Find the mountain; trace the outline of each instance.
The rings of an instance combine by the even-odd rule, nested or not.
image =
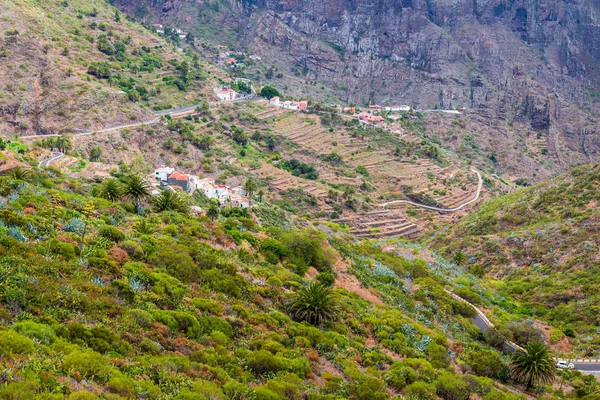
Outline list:
[[[545,150],[542,162],[526,157],[506,157],[502,166],[504,173],[520,172],[528,181],[539,181],[583,162],[597,161],[600,149],[597,108],[600,90],[600,25],[598,4],[590,0],[569,1],[555,0],[485,0],[328,1],[228,1],[198,2],[186,0],[117,0],[115,4],[133,15],[189,29],[200,37],[263,57],[260,65],[247,67],[247,75],[257,80],[285,86],[290,95],[324,96],[316,82],[325,86],[346,103],[406,103],[417,109],[467,107],[470,120],[476,122],[475,131],[491,141],[500,140],[499,148],[521,147],[520,136],[535,137],[543,141]],[[272,66],[280,73],[273,77]]]
[[[210,76],[210,67],[196,57],[178,52],[174,45],[138,24],[129,20],[114,8],[103,2],[92,3],[79,0],[65,1],[52,0],[43,2],[8,2],[4,4],[0,28],[0,129],[3,133],[20,135],[69,133],[155,119],[150,110],[168,108],[181,104],[200,101],[209,89],[204,88],[215,78]]]
[[[500,293],[521,302],[521,310],[533,317],[544,318],[555,326],[575,331],[579,340],[592,350],[599,340],[595,335],[598,318],[598,268],[600,264],[598,249],[600,242],[600,216],[598,209],[600,182],[600,165],[581,166],[569,173],[530,188],[523,189],[488,202],[477,211],[431,240],[431,246],[449,255],[462,253],[470,268],[497,280]]]

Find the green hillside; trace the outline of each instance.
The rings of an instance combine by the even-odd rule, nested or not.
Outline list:
[[[600,261],[598,247],[600,243],[600,214],[598,206],[600,199],[600,165],[580,166],[570,173],[533,187],[520,190],[487,203],[477,212],[472,214],[432,240],[432,245],[438,248],[442,247],[448,255],[463,253],[471,271],[502,280],[494,283],[500,295],[520,300],[519,312],[549,321],[558,329],[552,339],[559,342],[565,335],[574,337],[572,345],[585,349],[585,354],[597,356],[600,337],[598,332],[600,296],[598,292]]]
[[[69,178],[53,168],[42,171],[17,167],[0,178],[0,284],[1,307],[0,352],[4,358],[4,380],[0,388],[0,398],[86,398],[271,399],[385,399],[403,395],[422,399],[478,393],[486,399],[517,398],[503,386],[509,382],[506,357],[484,343],[478,329],[468,320],[474,311],[451,299],[443,287],[462,287],[465,294],[477,290],[477,280],[441,259],[431,264],[417,257],[421,250],[402,243],[357,244],[307,228],[301,230],[283,222],[279,210],[257,198],[255,211],[227,208],[200,218],[186,213],[186,206],[197,201],[192,198],[162,197],[161,203],[142,196],[139,215],[133,212],[130,177],[117,173],[115,178],[100,184]],[[411,257],[402,257],[394,250],[408,249]],[[111,193],[120,200],[111,203]],[[29,158],[14,154],[26,163]]]
[[[169,108],[180,104],[197,102],[210,92],[216,75],[196,56],[177,51],[174,45],[137,23],[131,21],[105,1],[59,0],[42,1],[24,0],[4,2],[0,26],[0,129],[3,133],[32,134],[66,132],[151,119],[150,109]]]

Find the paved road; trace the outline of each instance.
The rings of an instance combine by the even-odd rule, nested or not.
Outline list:
[[[199,107],[202,103],[192,105],[180,107],[154,112],[155,115],[160,116],[176,114],[192,111]],[[225,103],[245,103],[256,99],[256,96],[250,96],[230,101],[208,102],[209,106]]]
[[[88,136],[97,133],[107,133],[117,131],[126,128],[132,128],[147,125],[151,125],[160,122],[160,117],[167,115],[171,115],[178,114],[195,110],[200,104],[193,105],[165,110],[153,113],[156,116],[150,120],[142,122],[130,124],[120,125],[114,127],[96,130],[85,130],[79,133],[72,134],[72,136]],[[243,103],[255,100],[257,96],[253,96],[231,101],[211,102],[208,105],[213,105],[225,103]],[[64,135],[60,134],[47,134],[45,135],[28,135],[20,136],[19,139],[39,139],[49,137],[60,137]]]
[[[50,158],[46,159],[43,160],[39,162],[39,167],[46,167],[50,166],[53,162],[63,157],[65,155],[61,152],[52,152],[52,156]]]
[[[482,310],[448,290],[444,290],[448,293],[456,300],[470,305],[476,312],[476,316],[472,318],[473,323],[481,330],[484,331],[495,328],[491,321],[486,317]],[[574,369],[580,371],[590,373],[600,373],[600,359],[572,359],[567,361],[574,363]],[[513,342],[506,340],[503,347],[509,352],[524,351],[522,347]],[[557,362],[558,359],[554,358]]]
[[[430,206],[425,205],[407,200],[397,200],[381,204],[379,205],[384,208],[391,204],[402,203],[410,204],[419,207],[435,211],[442,212],[452,212],[460,210],[466,206],[477,201],[479,199],[483,183],[481,175],[477,170],[471,168],[471,171],[477,174],[478,178],[478,185],[475,196],[474,198],[456,207],[450,208],[442,208]]]

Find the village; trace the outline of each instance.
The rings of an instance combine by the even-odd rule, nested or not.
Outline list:
[[[164,166],[155,169],[154,173],[149,175],[148,179],[152,189],[152,194],[156,196],[163,190],[181,191],[192,195],[197,191],[204,194],[209,199],[216,199],[221,207],[229,206],[231,207],[248,208],[251,206],[249,198],[246,195],[246,191],[240,186],[216,185],[212,177],[202,178],[195,175],[182,173],[169,166]],[[196,207],[192,211],[201,212],[200,208]]]

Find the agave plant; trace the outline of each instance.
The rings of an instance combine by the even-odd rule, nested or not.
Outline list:
[[[157,227],[153,224],[151,224],[148,220],[144,218],[135,225],[134,228],[137,233],[141,235],[151,235],[157,232]]]
[[[547,346],[539,342],[531,342],[526,346],[525,351],[521,351],[514,354],[510,366],[510,372],[514,379],[525,383],[529,389],[538,384],[544,384],[552,381],[556,372],[552,356]]]
[[[32,177],[31,171],[27,169],[25,169],[19,166],[17,166],[8,172],[8,175],[11,179],[16,180],[24,181],[28,182],[31,181]]]
[[[293,317],[297,319],[306,321],[314,325],[319,325],[324,322],[334,320],[339,309],[338,302],[333,290],[318,283],[313,282],[299,291],[289,305],[290,312]]]
[[[171,190],[166,189],[161,191],[161,193],[153,199],[153,208],[155,212],[170,211],[187,212],[188,208],[185,198],[178,192],[171,191]]]

